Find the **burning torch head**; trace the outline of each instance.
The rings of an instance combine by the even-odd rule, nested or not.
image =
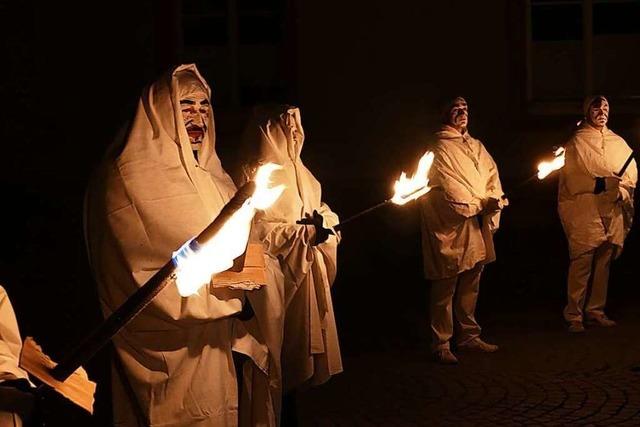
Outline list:
[[[468,125],[469,117],[468,106],[466,100],[461,97],[457,97],[445,103],[443,110],[443,122],[448,125],[456,129],[462,133],[465,131]]]
[[[262,210],[266,209],[278,199],[284,190],[284,186],[271,187],[271,173],[283,167],[270,163],[261,166],[256,173],[255,180],[247,182],[224,207],[216,219],[194,239],[187,242],[177,251],[173,255],[173,261],[176,268],[176,285],[181,296],[187,296],[197,293],[200,288],[209,282],[214,274],[219,273],[233,266],[233,261],[245,252],[250,233],[251,225],[256,209]]]
[[[202,144],[206,134],[208,125],[211,117],[211,106],[208,91],[197,76],[188,69],[177,74],[178,82],[178,94],[183,121],[191,144],[196,145]]]
[[[609,115],[609,104],[607,99],[602,95],[598,95],[596,96],[588,97],[584,103],[583,108],[586,120],[589,124],[598,129],[602,129],[607,124]]]
[[[426,152],[419,161],[417,170],[410,179],[403,171],[400,177],[394,184],[394,194],[390,201],[398,205],[403,205],[410,201],[418,198],[430,191],[429,182],[429,172],[434,160],[434,154],[431,152]]]

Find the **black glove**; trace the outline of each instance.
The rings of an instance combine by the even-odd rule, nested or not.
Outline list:
[[[490,197],[482,202],[482,210],[479,215],[484,215],[493,213],[498,211],[502,209],[501,202],[501,200],[493,197]]]
[[[14,379],[6,380],[0,383],[0,386],[5,387],[11,387],[19,390],[26,393],[34,393],[36,389],[32,387],[28,380],[21,378],[18,379]]]
[[[241,311],[235,315],[239,320],[243,321],[247,321],[254,317],[255,313],[252,307],[248,298],[245,298],[245,300]]]
[[[308,225],[313,225],[315,229],[315,234],[316,234],[314,242],[311,244],[314,246],[325,242],[332,233],[331,230],[327,229],[323,227],[323,216],[314,209],[313,215],[305,214],[305,218],[301,219],[296,222],[297,224]]]
[[[602,193],[607,190],[606,189],[606,182],[604,177],[596,177],[595,180],[594,194],[598,194]]]

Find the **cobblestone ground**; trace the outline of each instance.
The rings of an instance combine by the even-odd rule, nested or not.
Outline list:
[[[635,366],[640,366],[640,316],[629,311],[618,327],[607,329],[590,329],[584,334],[577,336],[566,333],[559,320],[529,324],[501,319],[501,329],[492,321],[495,333],[488,337],[502,347],[497,354],[461,353],[459,366],[441,366],[430,362],[430,353],[425,345],[409,345],[345,357],[345,372],[335,377],[327,384],[303,393],[299,400],[299,419],[303,426],[356,426],[497,425],[503,426],[542,425],[632,426],[640,424],[640,372],[636,372]]]

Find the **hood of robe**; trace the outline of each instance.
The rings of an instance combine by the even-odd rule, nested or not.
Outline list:
[[[464,102],[466,105],[467,103],[466,99],[461,96],[458,96],[447,100],[441,104],[440,110],[441,114],[442,124],[447,125],[449,122],[450,118],[449,116],[452,109],[457,102]]]
[[[300,110],[296,107],[287,105],[264,107],[255,110],[254,117],[245,131],[243,142],[248,163],[254,166],[268,162],[276,163],[283,166],[283,170],[274,172],[272,176],[273,185],[285,184],[286,188],[280,198],[268,209],[264,212],[263,217],[268,221],[275,220],[290,223],[294,223],[306,213],[310,213],[321,208],[321,186],[314,176],[304,165],[301,158],[301,153],[305,138],[304,130],[302,126]]]
[[[215,150],[214,120],[211,114],[197,163],[193,154],[180,107],[180,97],[193,90],[203,88],[210,98],[212,92],[193,64],[179,66],[144,89],[133,120],[116,139],[87,192],[85,215],[85,230],[90,261],[99,282],[103,282],[102,289],[113,294],[103,299],[111,306],[115,305],[147,280],[170,259],[172,252],[201,231],[214,219],[235,191],[235,186],[223,168]],[[170,303],[166,309],[174,319],[185,317],[179,305]],[[174,286],[164,292],[169,302],[174,297],[180,300]]]
[[[134,122],[139,128],[130,130],[125,142],[127,147],[134,145],[140,149],[144,149],[151,158],[162,160],[163,146],[170,139],[174,144],[178,145],[183,156],[182,161],[184,170],[190,175],[197,162],[191,153],[191,144],[182,117],[180,99],[200,90],[204,91],[211,104],[211,89],[199,72],[195,64],[188,64],[179,66],[145,89],[140,101],[145,111],[146,120]],[[223,169],[215,150],[216,139],[215,134],[215,125],[212,109],[199,156],[200,161],[197,166],[206,170],[215,177],[222,193],[233,192],[234,188],[230,178]],[[133,140],[139,131],[144,131],[148,125],[153,131],[152,137],[148,141]]]

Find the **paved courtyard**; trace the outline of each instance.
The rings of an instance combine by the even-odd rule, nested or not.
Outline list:
[[[345,372],[321,387],[305,392],[300,399],[299,418],[303,426],[367,426],[502,425],[507,426],[530,425],[629,425],[640,425],[640,374],[635,367],[640,365],[640,316],[631,308],[619,314],[620,326],[610,329],[588,329],[583,335],[568,335],[558,317],[549,311],[493,317],[487,338],[501,345],[501,350],[494,355],[461,353],[459,366],[440,366],[431,362],[428,347],[425,343],[382,345],[379,352],[349,356],[344,360]]]

